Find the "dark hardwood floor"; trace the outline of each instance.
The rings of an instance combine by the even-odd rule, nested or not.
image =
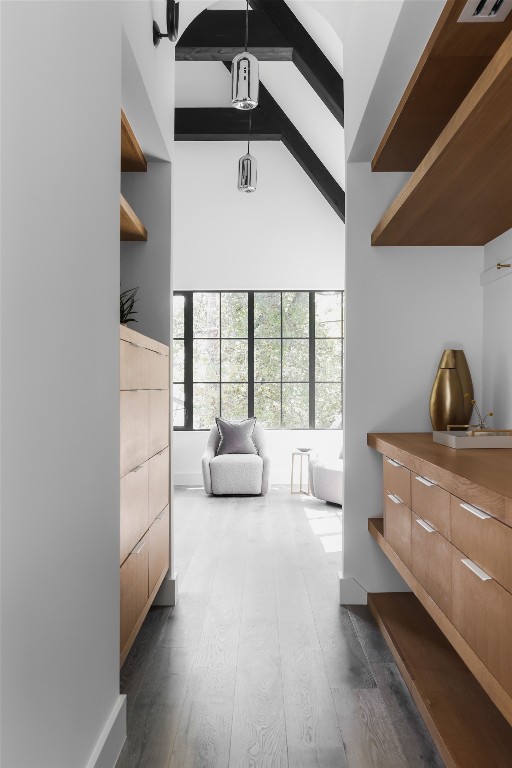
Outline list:
[[[175,497],[175,530],[180,599],[176,607],[151,610],[121,672],[121,690],[128,695],[128,736],[116,768],[442,768],[443,764],[431,740],[377,626],[366,607],[339,607],[337,597],[341,539],[341,509],[306,496],[291,496],[287,487],[276,487],[265,497],[241,498],[207,498],[201,488],[177,489]]]

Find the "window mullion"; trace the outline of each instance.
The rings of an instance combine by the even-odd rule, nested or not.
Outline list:
[[[184,369],[185,418],[185,429],[189,430],[193,430],[193,330],[193,292],[187,290],[184,294],[184,350],[185,354]]]
[[[250,291],[248,294],[248,374],[248,416],[250,417],[254,416],[254,291]]]
[[[316,426],[315,401],[315,336],[316,332],[315,323],[315,291],[309,291],[309,428],[314,430]]]

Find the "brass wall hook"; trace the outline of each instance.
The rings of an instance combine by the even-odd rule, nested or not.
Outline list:
[[[496,268],[499,270],[505,268],[510,268],[512,265],[512,264],[509,264],[497,263]]]

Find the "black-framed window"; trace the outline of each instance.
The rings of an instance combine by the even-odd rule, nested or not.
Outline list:
[[[342,428],[343,344],[343,291],[186,291],[173,294],[173,394],[174,428],[178,430],[209,430],[218,414],[227,419],[242,419],[254,415],[267,429],[338,429]]]

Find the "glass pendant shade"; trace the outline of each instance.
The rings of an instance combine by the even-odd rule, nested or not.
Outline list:
[[[238,172],[238,190],[244,192],[253,192],[256,190],[257,182],[257,159],[249,153],[247,153],[239,159]]]
[[[258,106],[259,79],[259,75],[258,71],[259,67],[257,58],[246,51],[233,58],[231,71],[232,75],[232,106],[238,109],[248,110],[253,109]]]

